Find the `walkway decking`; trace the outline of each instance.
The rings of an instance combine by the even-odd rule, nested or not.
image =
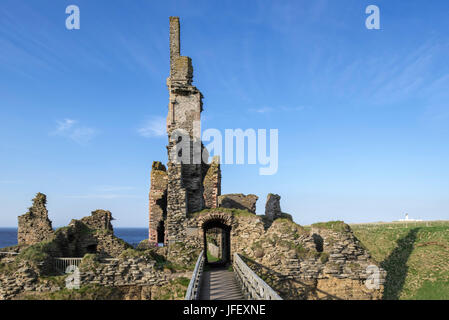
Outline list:
[[[222,268],[212,268],[208,271],[204,271],[203,276],[200,292],[200,300],[244,300],[244,297],[241,291],[241,289],[235,277],[234,272],[230,271],[226,268],[220,267]]]

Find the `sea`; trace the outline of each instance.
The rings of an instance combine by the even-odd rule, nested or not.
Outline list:
[[[135,247],[143,240],[148,239],[148,228],[114,228],[114,235],[122,239]],[[17,245],[17,228],[0,228],[0,248],[3,248],[11,246]]]

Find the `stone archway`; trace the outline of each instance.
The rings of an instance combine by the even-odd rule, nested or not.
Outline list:
[[[201,230],[203,238],[203,246],[205,253],[210,253],[209,249],[211,245],[210,240],[208,236],[208,231],[213,230],[221,230],[220,236],[218,237],[219,243],[213,244],[219,247],[219,256],[217,261],[209,261],[208,254],[206,254],[206,263],[210,265],[217,266],[223,266],[231,263],[232,258],[231,251],[231,232],[233,225],[234,220],[232,214],[221,212],[211,212],[201,217],[199,223]]]

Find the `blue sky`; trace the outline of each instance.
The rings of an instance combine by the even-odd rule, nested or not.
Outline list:
[[[47,193],[50,216],[55,226],[66,225],[73,218],[80,218],[99,208],[111,210],[117,227],[147,227],[149,175],[153,159],[166,161],[166,139],[162,122],[167,112],[168,95],[165,83],[169,71],[168,16],[180,16],[182,54],[193,58],[194,83],[204,94],[203,128],[279,129],[279,170],[274,176],[259,176],[259,165],[223,165],[222,193],[255,193],[260,197],[257,212],[263,213],[267,193],[280,193],[282,210],[291,213],[299,224],[340,219],[349,222],[390,221],[402,218],[407,211],[412,219],[449,219],[449,37],[449,2],[414,0],[405,2],[377,0],[239,1],[49,1],[1,0],[0,10],[0,227],[16,226],[17,216],[26,212],[36,191]],[[81,12],[81,30],[65,29],[65,7],[77,4]],[[381,30],[367,30],[365,8],[371,4],[380,6]]]

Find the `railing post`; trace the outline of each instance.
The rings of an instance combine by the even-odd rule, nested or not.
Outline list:
[[[235,253],[233,265],[237,278],[242,286],[242,290],[247,298],[254,300],[282,300],[282,298],[264,281],[252,270],[249,267],[241,258],[237,253]]]
[[[188,288],[186,293],[185,300],[198,300],[200,292],[200,288],[203,271],[205,257],[204,259],[204,249],[200,254],[196,263]]]

